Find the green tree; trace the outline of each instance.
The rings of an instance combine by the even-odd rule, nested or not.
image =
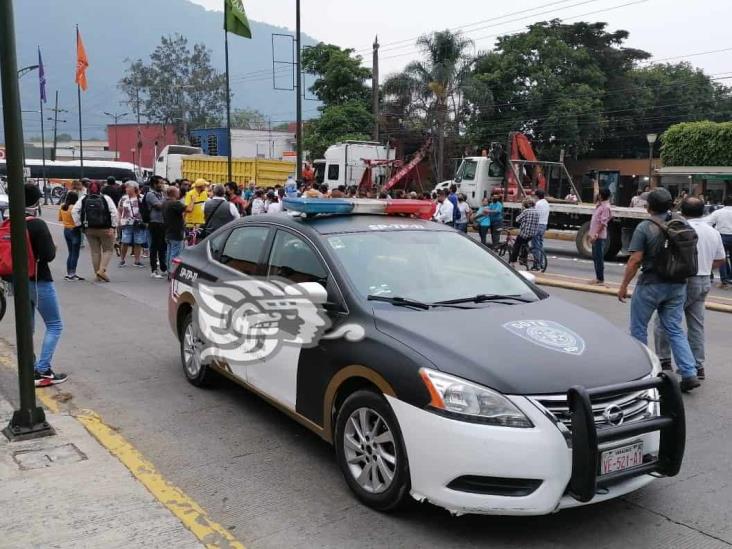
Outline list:
[[[221,124],[226,101],[225,76],[212,68],[209,50],[202,44],[194,44],[192,51],[185,36],[176,35],[161,37],[161,42],[151,54],[148,63],[140,59],[129,61],[124,75],[119,84],[120,89],[125,93],[129,107],[152,122],[174,127],[180,141],[186,141],[188,129]]]
[[[486,145],[492,141],[504,141],[509,131],[524,131],[548,155],[554,155],[558,146],[566,146],[571,152],[583,153],[591,149],[593,143],[604,138],[608,123],[603,113],[606,103],[606,91],[609,86],[624,86],[625,75],[637,61],[648,58],[649,53],[621,46],[629,34],[625,31],[606,32],[606,23],[585,23],[564,24],[557,20],[530,25],[527,31],[498,38],[495,50],[480,57],[472,74],[478,96],[469,93],[469,134],[475,142]]]
[[[732,166],[732,122],[717,123],[710,121],[701,121],[676,124],[670,127],[662,136],[661,158],[665,166]]]
[[[370,99],[371,91],[366,82],[371,76],[370,70],[361,65],[362,57],[353,55],[353,50],[340,48],[330,44],[321,43],[303,51],[303,70],[314,75],[316,79],[310,90],[322,103],[319,118],[309,121],[304,128],[304,144],[313,159],[322,157],[327,147],[337,142],[350,139],[359,140],[368,140],[373,127],[373,116],[370,109]]]
[[[232,128],[258,130],[266,130],[270,127],[267,118],[260,111],[252,109],[233,109],[231,115],[231,124]]]
[[[474,86],[471,77],[471,66],[474,59],[467,53],[473,43],[460,34],[447,30],[422,36],[416,41],[424,60],[414,61],[405,66],[404,72],[389,76],[384,83],[383,89],[388,112],[416,128],[427,129],[437,135],[435,170],[438,179],[444,178],[445,158],[445,139],[449,130],[455,136],[460,134],[463,118],[465,91],[469,85]]]

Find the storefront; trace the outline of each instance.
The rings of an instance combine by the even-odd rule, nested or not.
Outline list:
[[[655,171],[660,185],[667,188],[675,198],[683,192],[693,195],[702,195],[708,204],[721,204],[727,196],[732,195],[732,166],[693,166],[689,167],[677,166],[661,168]]]

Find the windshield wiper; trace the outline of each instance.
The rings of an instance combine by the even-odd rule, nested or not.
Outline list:
[[[502,294],[478,294],[478,295],[470,297],[439,301],[434,304],[439,305],[445,305],[467,303],[479,303],[501,301],[515,301],[525,303],[529,303],[535,301],[523,297],[517,294],[506,295]]]
[[[403,297],[395,297],[376,295],[368,295],[366,300],[373,301],[378,301],[390,303],[396,306],[403,306],[412,307],[424,310],[428,310],[431,305],[429,304]]]

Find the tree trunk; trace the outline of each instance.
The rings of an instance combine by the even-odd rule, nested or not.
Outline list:
[[[437,172],[438,182],[442,181],[445,177],[444,160],[446,114],[447,110],[444,101],[440,101],[438,104],[438,142],[437,165]]]

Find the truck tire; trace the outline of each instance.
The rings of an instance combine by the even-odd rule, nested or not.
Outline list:
[[[580,228],[577,233],[576,240],[576,247],[578,252],[581,257],[588,259],[592,259],[592,246],[589,235],[590,221],[586,221]]]
[[[622,249],[622,231],[620,226],[616,223],[611,223],[608,229],[608,237],[606,241],[605,247],[604,260],[609,261],[614,260],[617,255]]]

